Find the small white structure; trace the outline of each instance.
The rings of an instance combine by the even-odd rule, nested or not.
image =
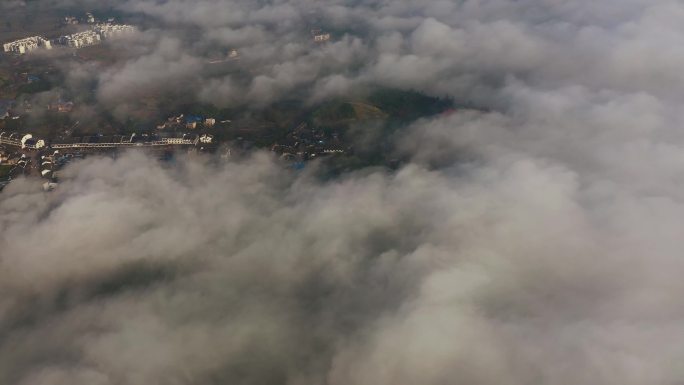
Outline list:
[[[319,43],[321,43],[326,42],[330,40],[331,36],[329,33],[324,33],[326,34],[318,34],[313,36],[314,42]]]
[[[27,134],[23,136],[21,140],[22,148],[25,148],[27,143],[27,142],[31,142],[29,141],[34,137],[30,134]]]
[[[193,135],[187,134],[182,137],[177,137],[165,138],[161,139],[162,144],[175,145],[196,145],[198,140],[196,135]]]
[[[176,145],[186,144],[186,140],[182,138],[179,138],[176,137],[172,138],[168,138],[162,139],[168,144],[178,144]]]
[[[27,134],[22,137],[22,138],[20,142],[21,144],[21,148],[24,149],[32,149],[36,150],[39,149],[44,148],[46,144],[44,140],[40,139],[34,139],[32,135],[31,134]]]
[[[213,141],[213,137],[212,135],[204,134],[199,139],[200,142],[204,144],[211,144]]]
[[[216,124],[216,120],[212,118],[207,118],[204,123],[204,126],[207,127],[212,127]]]

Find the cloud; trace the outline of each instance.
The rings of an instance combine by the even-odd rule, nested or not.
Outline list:
[[[93,73],[99,84],[98,94],[107,109],[113,109],[111,97],[118,101],[135,98],[141,88],[163,95],[169,84],[176,86],[179,78],[196,86],[184,93],[186,101],[209,100],[220,106],[250,103],[265,104],[287,96],[315,94],[315,100],[345,92],[340,79],[344,78],[355,86],[385,86],[413,89],[439,96],[448,96],[488,104],[510,77],[537,87],[556,88],[572,85],[630,93],[643,92],[670,98],[682,98],[674,85],[681,82],[682,51],[668,42],[679,40],[684,32],[676,22],[677,16],[684,11],[679,3],[672,1],[654,3],[632,0],[619,7],[581,2],[570,5],[532,0],[510,3],[498,1],[451,3],[434,0],[415,2],[396,1],[381,6],[367,1],[344,4],[332,1],[316,2],[301,0],[284,3],[258,3],[234,0],[168,1],[129,0],[101,4],[101,8],[111,7],[140,22],[143,32],[131,45],[116,47],[129,64]],[[228,74],[203,70],[209,56],[239,48],[242,57]],[[167,69],[148,77],[139,87],[132,65],[154,62]],[[321,27],[333,33],[333,42],[319,46],[311,42],[310,29]],[[246,100],[234,99],[231,89],[248,80],[239,94],[248,96]],[[171,41],[177,54],[159,49]],[[81,3],[92,8],[93,3]],[[225,83],[227,90],[219,89]]]
[[[101,103],[114,107],[148,89],[172,93],[181,87],[201,99],[224,105],[252,105],[280,100],[303,88],[313,102],[375,85],[416,90],[488,107],[420,120],[392,139],[396,156],[407,161],[397,170],[364,169],[329,180],[319,180],[314,163],[300,173],[286,168],[262,152],[235,163],[189,156],[167,165],[137,152],[114,158],[90,158],[65,170],[59,190],[45,195],[34,180],[16,180],[0,194],[0,383],[35,384],[333,384],[674,384],[682,381],[683,337],[681,296],[684,141],[681,131],[681,4],[673,1],[612,3],[543,1],[435,1],[349,2],[153,1],[118,1],[118,9],[146,14],[158,24],[144,32],[129,53],[103,74],[91,69]],[[212,43],[241,50],[240,68],[250,69],[246,79],[232,75],[208,76],[199,64]],[[333,43],[310,45],[309,28],[315,24],[335,30]],[[88,78],[72,76],[74,87]]]
[[[325,183],[285,172],[262,154],[243,163],[214,166],[189,159],[169,168],[136,153],[117,159],[89,160],[70,169],[59,192],[46,196],[24,181],[8,186],[1,203],[2,229],[3,348],[0,352],[4,382],[18,382],[46,378],[46,383],[86,383],[91,376],[106,384],[163,381],[216,383],[235,382],[424,383],[445,381],[490,383],[536,381],[543,383],[665,383],[676,378],[681,334],[677,248],[682,206],[671,199],[655,199],[601,180],[595,182],[558,161],[521,155],[501,156],[456,174],[410,165],[395,173],[376,172],[356,174]]]
[[[154,51],[135,59],[127,61],[122,67],[116,67],[99,75],[100,86],[98,90],[98,98],[106,103],[116,104],[133,97],[140,97],[141,95],[167,92],[181,88],[192,88],[201,66],[199,60],[182,51],[178,41],[174,39],[162,38]]]
[[[6,10],[9,11],[26,7],[26,1],[22,0],[9,0],[0,4],[0,9]]]

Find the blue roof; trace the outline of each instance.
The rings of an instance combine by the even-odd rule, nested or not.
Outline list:
[[[292,168],[299,171],[299,170],[303,170],[306,166],[307,165],[303,162],[296,162],[292,164]]]
[[[200,122],[202,121],[202,118],[198,116],[189,115],[186,117],[186,121],[187,123]]]

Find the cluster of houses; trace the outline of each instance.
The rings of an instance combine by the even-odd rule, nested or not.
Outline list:
[[[128,135],[94,135],[78,137],[70,137],[60,142],[47,143],[42,139],[36,138],[31,134],[20,135],[17,133],[0,132],[0,145],[14,147],[21,150],[31,151],[32,150],[42,150],[48,148],[55,150],[72,149],[132,147],[141,146],[152,147],[181,145],[190,146],[201,144],[209,144],[213,142],[213,136],[207,134],[199,135],[191,133],[187,133],[180,136],[169,134],[139,134],[135,133]]]
[[[196,146],[200,150],[213,143],[213,136],[208,134],[199,135],[191,133],[187,133],[179,137],[170,135],[156,134],[146,134],[114,135],[110,136],[96,135],[70,138],[62,142],[46,144],[44,140],[36,138],[31,134],[21,135],[17,133],[0,132],[0,166],[9,166],[11,170],[0,177],[0,190],[6,186],[11,179],[23,175],[39,175],[46,180],[43,186],[46,191],[50,191],[57,187],[58,183],[57,174],[60,169],[74,159],[83,158],[84,154],[99,150],[142,147],[166,149],[177,146]]]
[[[36,50],[40,48],[48,49],[52,49],[54,44],[74,48],[80,48],[98,44],[103,40],[121,37],[136,31],[136,27],[129,25],[107,23],[93,24],[89,29],[69,35],[62,36],[52,41],[41,36],[34,36],[3,44],[3,50],[8,53],[25,54]]]
[[[331,38],[331,34],[329,33],[324,32],[320,29],[313,29],[312,28],[311,33],[312,38],[315,43],[323,43],[329,41]]]
[[[190,130],[194,130],[198,128],[213,128],[216,124],[216,119],[212,118],[203,118],[199,116],[191,115],[186,115],[182,114],[178,116],[170,117],[164,122],[156,126],[158,130],[171,129],[171,130],[180,129],[184,128]]]
[[[7,147],[3,146],[0,146],[0,166],[16,166],[22,159],[26,159],[26,157],[22,158],[22,154],[15,151],[9,151]]]
[[[40,165],[38,168],[40,171],[40,176],[47,180],[43,185],[43,189],[46,191],[52,191],[59,185],[58,172],[60,169],[74,160],[83,158],[83,154],[79,153],[71,153],[61,154],[57,149],[54,152],[41,155],[39,161]]]
[[[3,51],[9,53],[24,54],[36,50],[40,48],[51,49],[52,45],[51,41],[44,38],[40,36],[33,36],[10,42],[3,44]]]
[[[11,167],[7,173],[3,173],[3,177],[0,180],[0,190],[6,186],[11,179],[28,173],[31,167],[32,162],[31,158],[24,154],[8,151],[5,147],[0,147],[0,166]]]
[[[337,133],[333,133],[328,135],[322,130],[314,128],[310,128],[307,123],[302,123],[286,136],[284,140],[272,146],[271,151],[279,155],[282,159],[300,161],[305,161],[314,159],[318,157],[327,155],[348,153],[351,149],[341,141]]]
[[[107,24],[96,24],[91,29],[73,34],[64,36],[57,39],[57,42],[61,45],[73,48],[80,48],[99,44],[103,40],[121,37],[136,31],[136,27],[129,25],[111,24],[105,23]]]
[[[57,178],[55,173],[57,165],[56,164],[56,160],[58,160],[64,164],[67,162],[59,158],[59,151],[55,151],[52,155],[42,155],[40,158],[40,171],[41,177],[48,179]]]
[[[87,24],[92,24],[96,23],[96,19],[94,15],[92,13],[88,12],[87,11],[84,18],[79,18],[75,16],[65,16],[61,22],[65,25],[76,25],[81,23],[82,22],[89,23]],[[110,17],[109,21],[110,23],[114,21],[114,19]]]
[[[46,147],[46,142],[42,139],[34,138],[32,134],[26,134],[21,138],[20,143],[21,148],[25,150],[38,150],[42,149]]]
[[[157,134],[140,134],[134,133],[129,135],[95,135],[79,137],[71,137],[60,143],[51,143],[50,147],[54,149],[60,149],[115,148],[138,147],[142,146],[149,147],[174,146],[182,145],[185,146],[192,146],[200,143],[200,136],[188,133],[180,136]]]
[[[0,145],[11,146],[20,148],[23,150],[39,150],[47,146],[43,139],[34,138],[32,134],[20,135],[17,133],[0,132]]]
[[[53,111],[61,113],[68,113],[72,111],[74,107],[74,103],[70,101],[66,101],[60,98],[55,102],[48,105],[48,109],[49,111]]]
[[[19,119],[23,113],[26,113],[32,111],[33,107],[32,103],[28,100],[23,100],[21,103],[17,104],[15,100],[6,100],[0,99],[0,121],[8,119]],[[47,110],[62,113],[67,113],[71,112],[75,106],[74,102],[62,100],[61,98],[56,101],[47,105]]]
[[[32,170],[38,170],[42,177],[50,179],[50,183],[56,182],[52,179],[56,176],[53,174],[54,169],[52,155],[48,159],[43,155],[42,160],[32,157],[29,152],[13,150],[10,148],[14,145],[7,145],[7,140],[3,140],[4,145],[0,145],[0,166],[9,167],[9,172],[3,172],[2,178],[0,178],[0,190],[9,183],[10,179],[23,175],[30,175]],[[39,149],[43,147],[35,146],[39,141],[29,137],[32,135],[26,135],[19,140],[22,146],[27,145],[23,149]]]
[[[58,40],[59,44],[69,47],[74,48],[78,48],[90,46],[98,44],[101,42],[101,37],[98,33],[93,30],[88,30],[69,35],[61,36]]]
[[[93,31],[97,33],[102,39],[110,39],[115,38],[129,34],[137,31],[136,27],[131,25],[119,24],[104,23],[102,24],[98,24],[94,27]]]
[[[198,150],[213,143],[213,136],[208,134],[199,135],[191,133],[187,133],[181,136],[155,134],[105,135],[95,135],[79,137],[71,137],[59,143],[48,143],[30,134],[21,135],[15,132],[0,132],[0,166],[11,166],[10,170],[0,181],[0,191],[13,178],[23,175],[38,174],[47,181],[42,185],[47,192],[57,187],[57,171],[74,159],[83,158],[83,153],[107,149],[143,147],[164,149],[177,146],[197,146]]]

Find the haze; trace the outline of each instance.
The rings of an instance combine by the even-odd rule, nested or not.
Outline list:
[[[684,280],[684,237],[684,109],[684,4],[678,1],[498,0],[341,1],[127,0],[113,1],[39,0],[2,2],[0,13],[11,15],[28,7],[119,12],[137,22],[141,31],[119,46],[116,65],[69,64],[55,52],[39,53],[67,73],[63,87],[35,97],[49,98],[53,93],[91,94],[89,107],[78,112],[84,122],[106,112],[122,123],[136,114],[137,102],[153,92],[181,105],[188,100],[242,110],[294,99],[306,107],[337,98],[353,99],[377,89],[412,91],[453,103],[453,111],[424,116],[389,134],[361,124],[352,131],[355,149],[380,141],[392,165],[371,165],[328,175],[317,160],[300,169],[285,165],[266,148],[227,160],[211,154],[182,154],[169,163],[141,151],[90,157],[64,168],[59,188],[45,193],[38,178],[18,177],[0,193],[0,384],[37,385],[241,384],[250,385],[426,385],[463,384],[608,385],[681,384],[684,380]],[[239,50],[241,71],[215,75],[202,66],[207,53],[215,48]],[[309,28],[313,23],[334,34],[330,42],[310,50]]]

